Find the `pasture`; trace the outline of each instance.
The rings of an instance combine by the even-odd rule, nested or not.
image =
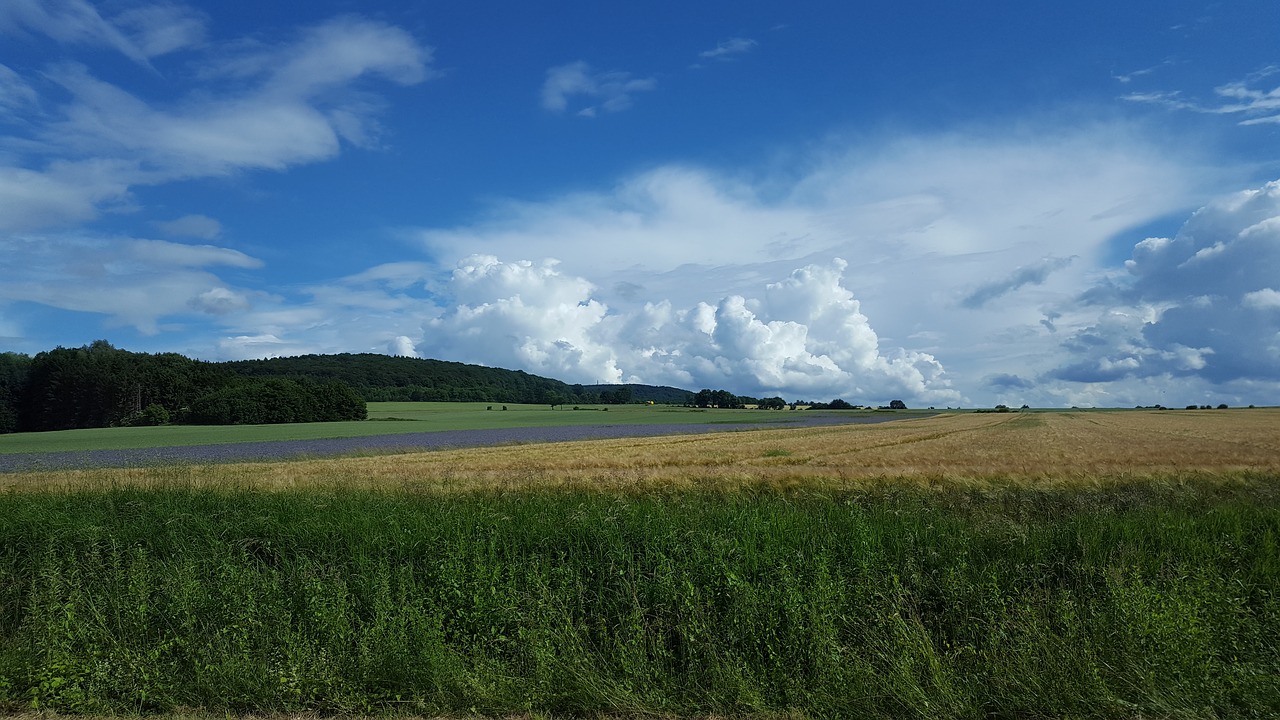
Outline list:
[[[771,429],[274,462],[0,474],[0,709],[96,713],[319,713],[448,716],[1255,718],[1280,712],[1280,410],[944,414],[883,424]]]

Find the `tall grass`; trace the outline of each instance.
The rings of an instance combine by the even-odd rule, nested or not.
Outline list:
[[[465,713],[788,714],[819,717],[1265,717],[1280,714],[1280,504],[1274,477],[1258,475],[1233,483],[1186,485],[1173,479],[1089,490],[893,488],[833,492],[639,493],[625,496],[585,492],[415,494],[336,489],[280,492],[134,487],[0,497],[0,708],[112,713],[167,710]]]

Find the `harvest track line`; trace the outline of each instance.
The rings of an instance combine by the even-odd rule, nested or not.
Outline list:
[[[775,422],[732,424],[718,423],[694,424],[667,423],[663,424],[530,427],[466,430],[449,430],[342,438],[266,441],[165,447],[0,454],[0,473],[170,465],[299,460],[366,453],[387,454],[522,444],[567,442],[571,441],[813,427],[849,424],[869,424],[927,417],[923,414],[906,415],[842,416],[823,415],[790,420],[785,425]]]

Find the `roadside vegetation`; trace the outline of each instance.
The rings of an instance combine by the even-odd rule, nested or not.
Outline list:
[[[1250,718],[1280,713],[1280,411],[955,414],[884,424],[556,444],[281,463],[0,474],[0,709],[120,714],[178,711],[612,716]]]

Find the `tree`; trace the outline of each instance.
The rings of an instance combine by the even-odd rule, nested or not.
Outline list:
[[[889,408],[895,410],[903,410],[907,409],[906,404],[901,400],[892,400],[889,404]]]
[[[16,432],[19,428],[18,424],[19,412],[19,403],[28,380],[31,361],[29,356],[11,352],[2,352],[0,356],[0,434]]]
[[[758,409],[768,409],[779,410],[784,409],[788,406],[786,402],[783,398],[775,396],[773,397],[761,399],[757,404]]]

